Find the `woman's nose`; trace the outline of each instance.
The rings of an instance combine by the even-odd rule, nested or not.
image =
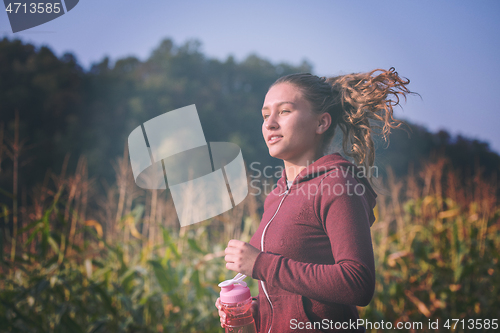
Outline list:
[[[279,126],[278,121],[277,123],[276,119],[274,115],[270,115],[267,120],[265,124],[265,128],[268,130],[273,129],[277,129]]]

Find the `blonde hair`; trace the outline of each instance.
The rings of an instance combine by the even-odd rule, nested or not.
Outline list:
[[[273,83],[270,87],[283,83],[292,84],[301,90],[305,99],[310,103],[313,112],[321,114],[327,111],[331,116],[333,122],[324,134],[323,147],[324,152],[328,148],[335,134],[336,126],[340,127],[343,133],[342,147],[345,154],[354,160],[355,164],[364,166],[366,172],[375,163],[375,152],[372,134],[382,135],[383,139],[390,145],[389,135],[392,129],[398,128],[403,124],[410,128],[404,121],[393,119],[393,108],[400,104],[400,98],[414,93],[408,89],[409,79],[400,77],[393,67],[388,70],[377,69],[367,73],[356,73],[330,77],[319,77],[310,73],[300,73],[283,76]],[[372,175],[368,172],[368,178],[373,184]],[[374,129],[381,130],[378,134]],[[383,126],[376,125],[382,123]]]

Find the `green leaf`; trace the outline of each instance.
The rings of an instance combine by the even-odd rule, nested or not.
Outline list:
[[[196,293],[196,296],[199,300],[203,295],[204,293],[204,289],[201,285],[200,281],[199,270],[195,270],[191,276],[191,281],[194,285]]]
[[[58,245],[54,239],[50,235],[48,238],[48,242],[55,253],[56,252],[58,255],[60,252]]]
[[[174,285],[170,279],[169,275],[162,266],[159,262],[152,260],[147,261],[152,265],[154,273],[159,284],[163,291],[164,292],[168,294],[173,288]]]
[[[0,228],[0,263],[3,263],[4,259],[4,241],[3,228]]]
[[[188,243],[191,249],[199,253],[205,254],[204,253],[204,252],[198,245],[194,239],[189,238],[188,241]]]
[[[61,321],[68,330],[66,331],[71,332],[76,332],[76,333],[80,332],[84,333],[84,332],[76,322],[66,313],[62,316],[62,317]]]
[[[0,189],[0,193],[10,198],[14,198],[14,195],[11,193],[1,188]]]

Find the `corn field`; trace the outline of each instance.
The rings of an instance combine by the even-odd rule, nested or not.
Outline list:
[[[18,175],[14,174],[14,194],[2,190],[1,195],[11,197],[12,205],[1,204],[0,215],[4,227],[0,231],[0,332],[221,332],[215,301],[219,292],[218,283],[235,275],[225,268],[224,251],[228,241],[234,238],[248,241],[259,225],[265,195],[252,193],[236,208],[202,223],[180,228],[172,201],[165,190],[142,190],[135,185],[126,148],[123,156],[115,161],[116,180],[114,184],[99,183],[88,175],[85,157],[81,157],[75,170],[67,170],[67,158],[60,174],[48,173],[42,185],[19,193],[16,184]],[[478,169],[472,179],[463,179],[443,157],[432,160],[416,175],[411,170],[405,179],[395,179],[390,168],[384,182],[388,193],[378,195],[372,234],[376,262],[377,280],[375,295],[369,307],[359,308],[361,318],[375,322],[426,322],[438,319],[500,318],[499,262],[500,252],[500,206],[497,200],[497,179],[485,179]],[[10,150],[14,161],[20,145],[14,140]],[[252,294],[257,294],[257,282],[247,278]],[[464,331],[459,327],[445,331]],[[98,191],[99,184],[106,191]],[[424,326],[423,331],[432,331]]]

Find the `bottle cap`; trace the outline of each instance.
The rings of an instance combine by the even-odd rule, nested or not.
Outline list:
[[[245,282],[242,281],[235,284],[231,284],[227,286],[222,286],[220,294],[220,302],[228,304],[234,304],[239,303],[251,298],[250,289],[247,287]]]

